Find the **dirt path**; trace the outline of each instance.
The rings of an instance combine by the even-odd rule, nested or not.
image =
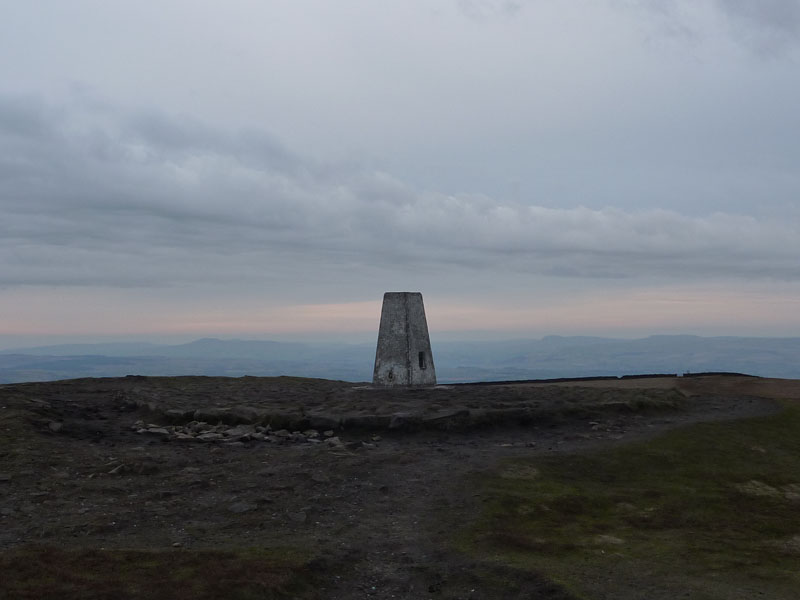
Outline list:
[[[657,404],[621,407],[587,387],[558,388],[496,386],[453,391],[369,392],[336,382],[292,383],[277,380],[180,378],[174,380],[124,379],[0,386],[0,549],[33,542],[111,548],[213,548],[261,546],[299,548],[314,557],[323,598],[464,598],[499,597],[486,570],[500,568],[476,564],[452,550],[453,534],[478,515],[483,500],[470,483],[470,475],[495,468],[505,459],[555,452],[585,452],[650,436],[695,422],[747,417],[774,412],[778,406],[769,399],[800,393],[796,386],[768,380],[725,380],[723,395],[712,394],[721,384],[711,381],[651,381],[650,389],[633,382],[627,390],[679,390],[686,399],[678,408],[665,407],[656,393]],[[268,401],[330,416],[332,405],[342,414],[355,415],[365,403],[373,402],[371,416],[415,412],[434,404],[438,415],[449,409],[453,427],[380,427],[341,427],[333,432],[340,443],[325,442],[325,435],[277,438],[268,430],[266,439],[224,439],[206,443],[149,430],[167,428],[166,411],[232,405],[232,399],[255,405]],[[518,589],[512,597],[568,598],[533,574],[493,572],[498,579],[516,577]],[[452,409],[456,401],[459,407],[492,403],[505,414],[524,414],[522,421],[487,421],[465,429],[462,411]],[[139,396],[159,401],[158,412],[129,401],[134,386]],[[135,427],[137,420],[151,420],[160,428]],[[519,413],[521,406],[536,406],[536,413]],[[540,418],[546,406],[557,418]],[[576,399],[585,398],[584,409],[575,410]],[[611,395],[628,393],[617,385]]]

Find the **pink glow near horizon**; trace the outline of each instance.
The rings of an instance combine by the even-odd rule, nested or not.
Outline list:
[[[625,335],[680,330],[686,333],[710,331],[726,335],[800,335],[800,298],[791,292],[769,293],[749,291],[672,289],[594,293],[524,306],[510,300],[507,304],[455,301],[436,295],[426,295],[426,309],[431,332],[493,331],[508,336],[556,334]],[[41,301],[16,298],[13,306],[0,307],[6,315],[14,315],[0,326],[0,335],[18,336],[33,335],[218,335],[290,337],[294,335],[325,334],[370,334],[376,332],[380,316],[381,300],[345,303],[288,305],[256,308],[249,302],[228,308],[197,306],[191,309],[168,304],[127,302],[121,296],[101,306],[85,302],[79,292],[74,298],[66,295],[58,306],[41,306]]]

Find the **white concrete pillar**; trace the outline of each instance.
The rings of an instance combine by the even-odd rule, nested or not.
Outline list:
[[[422,296],[420,292],[388,292],[384,295],[373,377],[373,384],[377,386],[403,386],[436,385],[436,378],[434,365]]]

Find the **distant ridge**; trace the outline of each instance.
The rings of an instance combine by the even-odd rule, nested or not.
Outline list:
[[[755,376],[741,373],[727,372],[705,372],[701,373],[686,373],[682,375],[675,373],[662,373],[613,376],[571,377],[543,379],[515,380],[491,381],[470,382],[462,383],[453,383],[449,385],[462,386],[501,385],[528,384],[567,383],[572,382],[605,381],[613,380],[616,381],[640,379],[670,378],[681,377],[703,377],[707,376],[730,377],[757,377]]]
[[[756,376],[800,379],[800,338],[703,337],[690,335],[658,335],[632,340],[581,336],[575,337],[550,336],[540,339],[520,339],[501,341],[438,341],[431,332],[439,383],[534,381],[582,378],[619,377],[637,373],[695,374],[700,373],[748,373]],[[112,377],[136,374],[155,376],[165,375],[260,376],[290,375],[360,382],[371,380],[376,343],[347,344],[341,343],[320,344],[256,340],[203,338],[183,344],[165,345],[142,343],[71,344],[0,350],[0,383],[55,380],[82,377]]]

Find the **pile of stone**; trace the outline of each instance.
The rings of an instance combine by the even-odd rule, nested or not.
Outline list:
[[[321,432],[315,429],[309,429],[302,431],[290,431],[286,429],[273,430],[269,424],[265,425],[241,424],[233,426],[221,422],[215,425],[202,421],[194,420],[184,425],[171,425],[147,424],[142,420],[138,420],[130,428],[139,434],[153,436],[167,440],[185,442],[235,444],[239,445],[248,442],[263,442],[279,444],[297,443],[316,444],[322,443],[331,446],[343,446],[341,440],[335,435],[333,430],[328,430]]]

